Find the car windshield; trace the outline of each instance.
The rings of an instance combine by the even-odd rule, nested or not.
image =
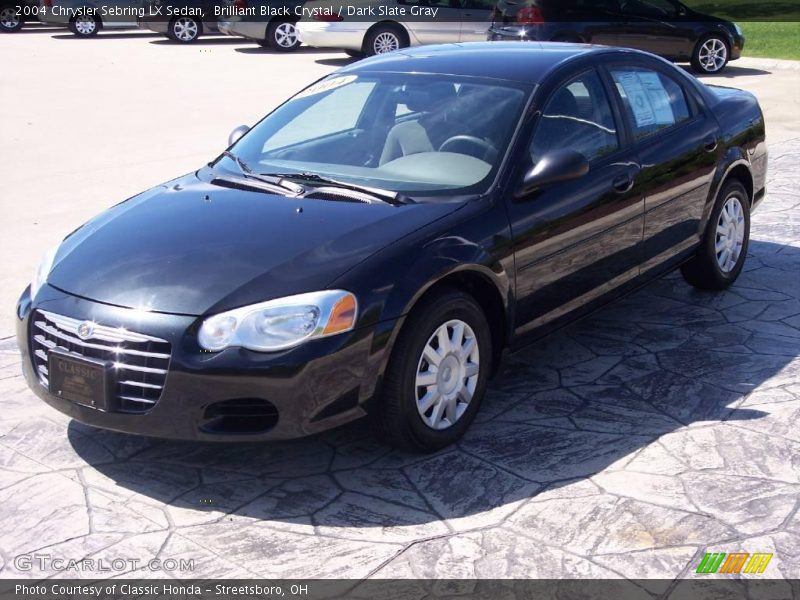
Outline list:
[[[299,181],[312,174],[355,185],[375,187],[407,195],[435,196],[483,193],[489,188],[506,152],[530,89],[510,82],[415,74],[335,75],[320,81],[295,96],[266,117],[237,142],[228,154],[220,159],[216,165],[235,173],[241,172],[233,157],[238,157],[253,173],[295,176]]]

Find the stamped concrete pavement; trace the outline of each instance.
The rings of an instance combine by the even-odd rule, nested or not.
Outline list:
[[[753,219],[751,248],[745,271],[732,290],[714,295],[693,290],[677,274],[666,278],[512,357],[505,377],[493,386],[471,431],[458,446],[432,456],[401,454],[374,441],[364,422],[311,439],[277,444],[217,445],[157,441],[87,428],[46,407],[25,388],[12,338],[3,339],[0,368],[0,502],[4,515],[0,546],[0,577],[117,576],[424,578],[645,578],[643,592],[662,593],[666,584],[656,578],[692,577],[703,552],[771,552],[770,577],[800,578],[800,187],[794,174],[800,159],[800,139],[772,146],[769,195]],[[193,559],[193,568],[64,571],[15,558],[29,555],[102,562]]]

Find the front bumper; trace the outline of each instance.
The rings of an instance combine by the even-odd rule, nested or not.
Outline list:
[[[243,37],[247,39],[263,42],[266,40],[266,34],[267,24],[263,21],[252,21],[229,20],[218,22],[218,28],[220,32],[227,35]]]
[[[299,38],[303,44],[313,47],[343,49],[358,51],[362,50],[365,35],[371,24],[367,22],[337,22],[305,21],[301,20],[297,25]]]
[[[375,343],[390,336],[378,333],[382,328],[394,328],[395,321],[313,341],[283,352],[260,353],[232,347],[218,353],[208,353],[198,347],[194,333],[200,321],[197,317],[139,311],[102,304],[75,297],[46,285],[40,290],[34,306],[26,289],[17,306],[17,340],[21,351],[24,376],[33,392],[52,407],[82,423],[116,431],[162,438],[214,441],[246,441],[288,439],[309,435],[341,425],[366,414],[366,403],[374,394],[379,377],[377,365],[384,365],[385,342]],[[160,398],[148,411],[135,414],[114,411],[113,404],[108,412],[81,405],[51,394],[36,373],[32,356],[33,316],[39,317],[38,309],[115,328],[119,327],[165,340],[171,344],[171,356]],[[277,410],[277,418],[266,430],[250,431],[219,427],[217,406],[237,400],[266,401]],[[117,378],[115,369],[111,368],[111,378]]]

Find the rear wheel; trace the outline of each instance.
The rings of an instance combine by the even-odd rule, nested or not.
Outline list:
[[[301,44],[295,23],[287,21],[271,22],[267,28],[266,37],[266,42],[268,47],[278,52],[290,52],[296,50]]]
[[[0,31],[10,33],[18,31],[23,27],[23,21],[19,16],[16,7],[5,7],[0,10]]]
[[[362,51],[347,49],[343,49],[344,53],[353,58],[360,59],[364,57],[364,53]]]
[[[433,452],[459,440],[473,420],[485,392],[492,359],[491,335],[487,320],[480,305],[470,296],[457,290],[449,290],[423,301],[410,315],[399,336],[387,369],[382,394],[375,414],[377,431],[381,440],[406,450]]]
[[[87,15],[78,15],[70,20],[69,27],[73,34],[79,37],[91,37],[96,35],[100,28],[100,21],[95,17]]]
[[[391,52],[408,46],[409,44],[405,34],[399,26],[391,24],[382,24],[376,26],[369,31],[365,41],[365,55],[370,56]]]
[[[182,16],[174,19],[169,23],[168,37],[173,40],[182,43],[191,43],[197,40],[203,32],[202,22],[192,17]]]
[[[737,180],[730,180],[721,190],[711,215],[704,238],[695,256],[681,267],[681,271],[686,281],[697,288],[711,290],[722,290],[727,288],[737,279],[743,268],[749,243],[750,227],[750,203],[744,186]]]
[[[721,37],[717,35],[712,35],[704,38],[699,41],[696,46],[693,53],[691,62],[694,70],[702,74],[714,74],[722,71],[729,61],[729,47],[727,42]]]

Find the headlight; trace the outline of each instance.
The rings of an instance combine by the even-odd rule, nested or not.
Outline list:
[[[55,257],[59,248],[60,244],[51,248],[43,255],[35,272],[30,287],[30,293],[31,299],[35,299],[36,295],[41,287],[45,283],[54,263]]]
[[[217,351],[236,346],[258,351],[275,351],[290,348],[310,339],[346,332],[354,327],[357,315],[357,301],[352,293],[341,290],[330,290],[297,295],[273,300],[232,310],[209,317],[202,323],[198,336],[199,344],[206,350]]]

